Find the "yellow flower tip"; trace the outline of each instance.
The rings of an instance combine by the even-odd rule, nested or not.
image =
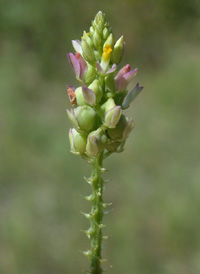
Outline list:
[[[107,52],[111,53],[112,51],[112,49],[110,45],[108,44],[107,43],[104,47],[103,51],[106,52]]]
[[[90,36],[90,33],[89,32],[85,33],[89,36]],[[83,37],[85,36],[81,36],[81,39],[85,38]]]
[[[112,50],[111,46],[108,44],[107,43],[104,47],[102,57],[104,61],[104,62],[108,62],[110,58]]]

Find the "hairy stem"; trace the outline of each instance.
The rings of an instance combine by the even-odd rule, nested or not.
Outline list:
[[[90,179],[92,189],[91,202],[91,206],[90,219],[90,226],[89,230],[90,234],[89,236],[91,244],[91,249],[89,255],[90,265],[90,269],[88,273],[93,274],[100,274],[102,273],[101,264],[101,248],[102,236],[102,232],[103,204],[102,196],[103,188],[103,180],[101,176],[101,170],[102,166],[103,154],[101,153],[93,160],[92,165],[92,173]]]

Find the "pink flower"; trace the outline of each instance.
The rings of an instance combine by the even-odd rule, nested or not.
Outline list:
[[[118,73],[114,79],[115,80],[115,84],[117,91],[123,91],[127,88],[128,84],[129,84],[136,74],[138,69],[137,68],[133,70],[130,70],[130,65],[128,64],[124,66]]]
[[[83,80],[85,72],[86,72],[87,66],[86,62],[85,61],[81,55],[80,53],[76,52],[75,55],[72,53],[68,53],[67,56],[70,64],[77,78],[77,79],[82,80]]]

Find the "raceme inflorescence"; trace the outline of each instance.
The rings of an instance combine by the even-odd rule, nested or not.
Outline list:
[[[69,137],[71,152],[76,155],[79,155],[92,166],[92,173],[89,178],[85,178],[92,188],[92,194],[83,198],[91,202],[91,211],[88,213],[83,213],[89,220],[90,224],[90,228],[84,232],[90,240],[91,246],[90,250],[83,253],[88,256],[90,263],[90,267],[87,273],[94,274],[102,273],[101,262],[102,264],[101,250],[102,240],[108,238],[102,234],[104,209],[109,205],[103,202],[102,196],[105,181],[102,178],[102,174],[105,170],[103,167],[103,160],[111,154],[117,152],[122,152],[127,139],[134,126],[134,122],[132,118],[128,118],[122,111],[128,108],[133,101],[143,88],[137,83],[129,93],[127,87],[137,73],[137,68],[132,70],[129,64],[120,68],[119,64],[124,53],[125,43],[122,35],[116,42],[111,29],[102,12],[98,12],[94,19],[88,33],[84,31],[81,40],[73,40],[72,44],[76,53],[68,53],[67,56],[71,66],[79,83],[78,88],[67,84],[67,90],[72,108],[66,111],[73,127],[69,131]]]

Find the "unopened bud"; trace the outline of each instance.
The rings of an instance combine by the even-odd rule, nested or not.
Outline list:
[[[92,37],[94,33],[94,29],[92,25],[90,28],[89,35],[90,33],[90,37]]]
[[[119,121],[121,114],[121,106],[115,106],[115,107],[106,112],[104,125],[108,127],[109,128],[115,128],[116,126]]]
[[[100,35],[97,31],[96,29],[93,36],[93,40],[94,46],[97,48],[95,49],[100,49],[102,44],[102,40]]]
[[[92,107],[88,106],[79,106],[81,107],[77,107],[74,111],[75,115],[76,118],[80,129],[87,132],[93,130],[95,126],[96,122],[96,112]]]
[[[124,48],[123,36],[121,36],[117,41],[114,46],[114,47],[111,57],[111,62],[114,63],[118,64],[121,60],[123,54]]]
[[[95,67],[88,64],[88,67],[86,72],[84,76],[84,80],[86,84],[88,84],[92,82],[96,77],[96,71]]]
[[[95,93],[96,97],[96,103],[98,104],[100,102],[103,95],[103,90],[98,79],[95,79],[89,86],[88,88],[90,89]]]
[[[103,49],[106,45],[110,45],[111,48],[113,48],[114,44],[114,37],[112,33],[108,36],[108,37],[104,44]]]
[[[78,106],[81,106],[86,104],[84,98],[82,90],[82,87],[78,87],[75,91],[76,101]]]
[[[87,155],[92,157],[96,157],[98,153],[98,148],[96,138],[95,136],[88,136],[86,148],[86,153]]]
[[[68,110],[67,108],[67,113],[68,117],[72,124],[75,129],[78,130],[80,129],[76,118],[75,116],[74,109],[73,109]]]
[[[105,115],[108,111],[116,106],[115,102],[113,98],[109,98],[101,107],[100,110],[101,116],[105,117]]]
[[[103,14],[100,10],[95,17],[94,21],[95,21],[96,24],[102,28],[103,28],[105,21],[105,14]]]
[[[73,153],[83,154],[84,153],[86,149],[87,137],[84,133],[80,133],[78,132],[73,128],[74,129],[70,129],[69,134],[69,138],[71,150],[72,154]]]
[[[87,62],[91,63],[92,65],[95,61],[95,58],[93,50],[89,44],[88,44],[84,38],[83,37],[81,45],[82,47],[83,56]]]
[[[104,28],[103,31],[103,39],[106,40],[108,38],[109,34],[108,28]]]
[[[128,136],[132,130],[134,126],[134,121],[131,119],[122,114],[120,119],[118,123],[115,128],[111,129],[108,129],[108,134],[113,140],[124,141],[128,138]]]
[[[91,34],[87,33],[84,31],[83,33],[83,37],[90,47],[94,46],[93,45],[92,41],[89,35]]]
[[[75,51],[81,54],[82,54],[81,41],[79,40],[72,40],[72,44],[73,46]]]
[[[95,131],[91,132],[88,136],[87,140],[86,151],[87,154],[92,157],[96,157],[98,153],[99,153],[105,149],[107,142],[107,137],[103,131],[103,130],[99,128]]]
[[[76,101],[77,105],[82,106],[86,104],[93,106],[96,104],[96,96],[94,92],[90,89],[86,87],[80,87],[75,90]]]
[[[83,88],[82,86],[82,91],[84,98],[85,102],[89,105],[94,106],[96,105],[96,96],[94,92],[94,91],[89,88],[88,89],[85,85]]]

